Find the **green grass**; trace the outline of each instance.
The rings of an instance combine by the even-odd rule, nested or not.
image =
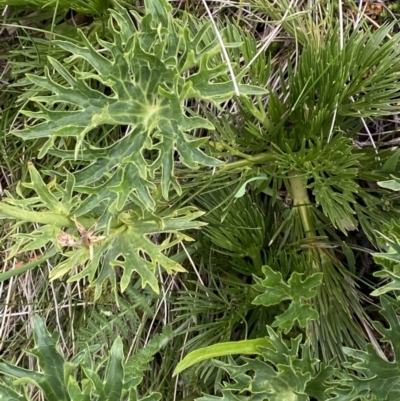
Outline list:
[[[323,281],[312,298],[298,301],[319,312],[318,320],[308,319],[305,325],[296,323],[283,339],[287,342],[301,333],[309,339],[311,355],[326,363],[336,356],[341,363],[350,357],[343,347],[365,351],[370,343],[382,354],[376,333],[371,328],[371,305],[380,303],[369,294],[381,284],[373,274],[379,269],[368,253],[386,249],[379,234],[392,219],[399,220],[399,200],[393,192],[376,184],[398,174],[399,158],[396,116],[399,99],[399,42],[393,5],[373,20],[351,3],[316,2],[311,9],[308,2],[242,0],[226,2],[170,2],[175,23],[159,15],[159,36],[137,36],[153,58],[152,43],[163,41],[164,29],[186,29],[193,37],[211,21],[211,25],[196,47],[192,61],[183,45],[166,64],[170,69],[163,70],[157,57],[151,59],[154,67],[140,87],[143,92],[162,74],[165,78],[148,103],[165,109],[157,122],[134,112],[121,119],[134,96],[124,100],[121,114],[95,114],[118,96],[121,101],[132,71],[123,69],[126,55],[117,53],[119,4],[131,9],[138,20],[145,12],[143,5],[127,2],[110,3],[115,20],[109,20],[108,2],[55,2],[39,9],[45,2],[0,2],[4,10],[0,46],[2,54],[0,85],[1,203],[20,208],[21,221],[1,210],[0,250],[3,264],[1,290],[0,340],[3,359],[31,370],[38,370],[38,361],[23,349],[33,348],[32,320],[35,313],[45,319],[49,331],[61,333],[60,348],[68,360],[89,345],[101,344],[98,355],[107,356],[117,335],[121,337],[129,374],[144,375],[138,393],[160,392],[165,400],[190,400],[203,393],[218,395],[228,373],[207,360],[172,378],[177,363],[191,351],[224,342],[254,339],[270,335],[268,328],[288,309],[290,302],[252,304],[260,289],[253,284],[264,278],[263,265],[281,274],[286,283],[294,272],[309,276],[322,272]],[[182,115],[199,118],[191,128],[182,127],[182,119],[170,129],[166,115],[178,113],[176,103],[164,104],[166,92],[183,91],[184,82],[192,82],[195,94],[182,99]],[[55,236],[62,228],[76,243],[79,236],[72,219],[76,216],[88,229],[95,221],[98,244],[60,248]],[[149,132],[140,147],[141,157],[130,161],[128,153],[106,169],[102,163],[113,150],[126,151],[122,139]],[[132,57],[131,64],[145,76],[145,64]],[[241,363],[238,355],[220,357],[223,363]],[[93,274],[82,273],[83,266],[90,267],[94,258],[98,268]],[[51,225],[38,214],[51,211],[54,218]],[[33,262],[50,252],[54,255],[36,267]],[[63,127],[67,111],[77,116]],[[33,267],[20,275],[13,273],[24,266]],[[133,35],[124,32],[123,47]],[[104,168],[97,182],[91,178]],[[206,78],[195,81],[199,70]],[[148,104],[145,96],[136,108]],[[145,31],[145,23],[132,25]],[[187,56],[187,69],[179,60]],[[225,46],[218,48],[220,34]],[[140,256],[128,262],[135,251]],[[165,54],[175,45],[171,40]],[[238,90],[249,94],[236,96]]]

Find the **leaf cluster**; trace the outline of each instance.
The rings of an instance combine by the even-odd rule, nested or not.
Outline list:
[[[22,6],[28,9],[39,9],[43,8],[54,9],[72,9],[77,11],[80,13],[90,15],[100,15],[106,11],[110,4],[110,0],[87,0],[89,1],[77,0],[70,1],[62,0],[2,0],[0,3],[0,7],[9,6],[13,6],[18,7]]]
[[[0,362],[0,371],[13,380],[4,379],[0,387],[0,395],[8,400],[28,401],[32,400],[27,391],[27,384],[33,385],[39,389],[48,401],[88,401],[93,399],[104,400],[128,400],[156,401],[161,399],[161,394],[153,393],[143,398],[139,398],[136,388],[142,379],[125,375],[122,341],[120,337],[115,340],[108,356],[94,364],[91,354],[95,348],[85,350],[74,356],[72,360],[66,361],[57,349],[58,335],[50,335],[46,328],[44,321],[37,316],[34,323],[35,347],[29,351],[40,361],[41,373],[20,368],[10,363]]]
[[[34,39],[39,52],[48,46],[48,58],[30,66],[28,61],[14,63],[16,76],[29,72],[15,87],[25,87],[19,101],[24,105],[11,134],[38,151],[37,160],[30,160],[19,184],[0,201],[0,217],[7,225],[7,262],[31,252],[42,255],[0,275],[2,282],[51,260],[50,282],[68,276],[66,285],[91,285],[97,302],[118,298],[111,306],[97,304],[79,323],[78,354],[67,363],[58,350],[56,336],[50,336],[40,318],[35,319],[35,347],[30,354],[39,359],[41,374],[3,362],[3,397],[30,400],[26,385],[33,384],[49,400],[129,399],[158,400],[162,395],[150,391],[162,391],[165,399],[175,399],[177,390],[209,393],[214,385],[214,395],[204,395],[200,400],[364,400],[370,397],[385,400],[398,398],[397,335],[399,328],[396,303],[387,296],[392,290],[398,298],[400,237],[398,200],[388,189],[398,190],[399,150],[385,149],[385,135],[373,146],[359,141],[371,120],[394,114],[399,100],[400,35],[390,36],[391,25],[373,29],[364,24],[340,26],[322,20],[320,25],[294,14],[290,2],[282,1],[284,10],[267,1],[253,3],[271,18],[279,20],[288,44],[274,43],[264,55],[265,44],[228,17],[210,22],[175,8],[165,0],[145,0],[143,8],[127,9],[112,1],[106,28],[101,32],[99,21],[72,37],[57,35],[57,40]],[[364,305],[371,301],[365,293],[367,278],[361,283],[360,248],[384,249],[373,256],[384,268],[373,276],[389,281],[371,294],[381,295],[382,313],[390,327],[373,321]],[[180,381],[168,383],[180,353],[189,352],[174,372],[193,367]],[[87,2],[85,12],[95,4],[96,12],[103,13],[108,2]],[[388,344],[386,357],[373,334]],[[351,242],[356,236],[364,236],[365,248]],[[135,354],[123,362],[123,345]],[[111,351],[103,358],[92,352],[99,348]],[[295,48],[294,58],[287,53]]]

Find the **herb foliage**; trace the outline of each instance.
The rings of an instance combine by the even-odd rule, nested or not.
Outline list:
[[[30,282],[35,294],[46,286],[37,302],[55,309],[34,308],[33,329],[34,347],[17,361],[7,357],[0,365],[0,392],[5,399],[36,400],[40,392],[46,400],[254,400],[391,400],[399,398],[397,350],[400,233],[398,191],[399,152],[395,132],[374,133],[396,115],[399,102],[400,38],[392,24],[369,25],[368,19],[351,20],[358,8],[350,3],[339,10],[335,2],[324,2],[312,9],[299,2],[240,1],[236,10],[229,2],[212,14],[204,2],[176,5],[165,0],[145,0],[143,6],[125,1],[22,2],[2,1],[17,22],[4,27],[27,23],[7,50],[6,89],[1,95],[3,171],[9,172],[1,182],[0,215],[6,267],[0,277],[9,294]],[[6,341],[29,348],[25,335],[33,330],[21,318]],[[44,9],[33,16],[20,8],[40,5]],[[84,21],[81,28],[70,24],[70,16]],[[270,33],[267,41],[258,37],[260,29]],[[271,31],[261,24],[265,20],[277,28]],[[9,309],[11,296],[7,295],[5,311]]]

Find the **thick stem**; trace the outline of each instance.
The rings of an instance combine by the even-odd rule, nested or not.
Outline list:
[[[303,182],[303,179],[300,173],[296,171],[292,171],[288,173],[289,181],[291,185],[293,201],[294,206],[298,208],[303,227],[305,233],[308,238],[315,237],[315,231],[313,226],[311,217],[310,212],[310,200],[307,191],[306,187]]]
[[[18,207],[10,205],[4,202],[0,202],[0,213],[17,220],[22,221],[34,223],[54,225],[60,227],[68,227],[73,228],[76,226],[74,221],[64,216],[55,213],[41,212],[31,211],[22,209]],[[85,226],[89,227],[95,223],[95,219],[80,219],[81,223]]]
[[[294,207],[297,207],[302,223],[303,229],[307,238],[311,238],[316,236],[310,212],[310,201],[306,186],[300,172],[296,171],[290,171],[288,174],[291,187]],[[312,263],[312,271],[321,271],[320,266],[318,266],[316,260],[319,260],[320,254],[320,250],[316,248],[308,251],[313,253],[315,257]],[[313,337],[312,328],[312,322],[308,321],[306,328],[306,333],[308,338]],[[306,302],[312,305],[314,301],[308,300]]]

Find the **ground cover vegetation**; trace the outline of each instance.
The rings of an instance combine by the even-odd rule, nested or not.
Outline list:
[[[1,325],[0,396],[7,400],[85,401],[94,400],[198,400],[383,401],[400,399],[399,333],[400,245],[399,156],[400,55],[399,10],[396,3],[282,0],[192,1],[143,0],[31,1],[1,0],[3,22],[1,26],[0,160]]]

